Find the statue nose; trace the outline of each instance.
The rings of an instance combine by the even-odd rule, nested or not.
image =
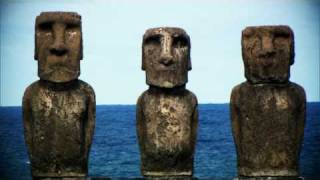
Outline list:
[[[166,38],[163,43],[162,52],[161,50],[160,59],[160,63],[166,66],[169,66],[174,63],[173,58],[171,44],[171,39],[167,40]]]
[[[50,48],[50,53],[59,56],[61,56],[67,53],[68,50],[65,43],[65,24],[57,23],[56,23],[53,25],[54,41]]]
[[[273,56],[275,53],[274,47],[273,43],[272,38],[266,37],[267,38],[263,38],[262,47],[261,56]]]
[[[169,65],[173,64],[173,59],[172,55],[164,55],[160,57],[160,63],[166,66],[171,66]]]
[[[272,49],[264,49],[259,53],[259,57],[267,58],[268,57],[272,57],[277,53]]]
[[[61,43],[57,43],[53,44],[50,48],[50,53],[58,56],[61,56],[67,53],[68,50],[67,49],[65,45]]]

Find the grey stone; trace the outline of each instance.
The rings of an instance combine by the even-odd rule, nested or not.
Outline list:
[[[289,81],[290,67],[293,63],[294,53],[294,39],[292,30],[286,26],[260,26],[256,27],[247,27],[242,33],[242,51],[245,68],[245,74],[247,81],[233,88],[230,102],[232,126],[233,135],[236,146],[237,156],[238,172],[239,176],[272,178],[297,178],[299,174],[298,170],[299,160],[299,156],[303,139],[305,119],[305,108],[306,99],[304,89],[298,85]]]
[[[32,175],[34,179],[49,178],[67,178],[86,177],[88,169],[88,157],[94,131],[95,121],[95,97],[94,90],[86,83],[78,79],[80,72],[80,61],[82,57],[82,45],[81,18],[78,14],[69,12],[43,12],[36,18],[35,53],[35,59],[38,60],[38,74],[40,79],[29,86],[24,93],[23,102],[23,114],[25,139],[28,150],[32,171]]]
[[[193,174],[193,163],[198,122],[198,118],[197,101],[196,96],[185,88],[187,80],[187,71],[191,70],[190,49],[190,43],[189,36],[181,28],[173,28],[164,27],[146,30],[143,40],[143,58],[142,69],[146,71],[146,78],[149,89],[140,96],[137,103],[137,109],[136,113],[137,119],[137,131],[141,155],[141,172],[147,178],[180,178],[178,177],[190,178]]]

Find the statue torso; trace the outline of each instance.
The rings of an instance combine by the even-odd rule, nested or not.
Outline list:
[[[87,155],[84,152],[84,145],[85,131],[84,129],[88,114],[87,110],[88,96],[86,89],[87,87],[80,81],[75,86],[66,90],[54,90],[42,85],[39,82],[32,85],[28,90],[32,91],[29,101],[29,108],[31,117],[32,149],[32,156],[31,160],[33,164],[33,171],[37,171],[39,168],[39,173],[58,173],[80,172],[86,167],[84,163]]]
[[[140,143],[142,154],[142,169],[152,170],[171,171],[170,168],[175,167],[177,172],[181,171],[179,162],[183,168],[187,167],[188,172],[192,167],[195,137],[194,135],[196,128],[193,123],[194,119],[193,115],[194,115],[197,104],[195,96],[190,92],[186,90],[179,94],[154,93],[150,90],[142,94],[138,103],[142,110],[142,118],[139,120],[141,124],[139,131],[141,131],[144,141]],[[153,168],[148,168],[149,166]]]
[[[247,83],[243,83],[237,87],[233,94],[233,100],[231,104],[233,107],[232,116],[237,116],[236,120],[239,125],[239,137],[234,137],[240,141],[236,142],[238,153],[238,161],[241,167],[239,171],[255,173],[256,168],[258,175],[266,175],[274,173],[279,175],[286,174],[294,175],[297,168],[297,161],[296,157],[299,155],[301,130],[303,133],[304,115],[303,106],[305,101],[302,97],[304,92],[300,87],[292,83],[285,85],[251,85]],[[298,126],[302,123],[302,127]]]

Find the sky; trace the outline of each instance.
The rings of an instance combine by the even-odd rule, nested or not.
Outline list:
[[[228,103],[232,88],[245,80],[243,63],[241,55],[241,31],[247,26],[270,25],[288,25],[293,29],[295,36],[295,63],[291,68],[291,76],[290,81],[297,83],[304,87],[307,95],[307,101],[320,101],[320,1],[312,0],[271,0],[267,1],[257,0],[236,0],[220,1],[198,0],[189,1],[177,0],[165,0],[161,1],[149,0],[95,0],[81,1],[71,0],[67,1],[33,0],[1,0],[0,5],[0,43],[1,80],[0,85],[0,106],[20,106],[25,88],[33,82],[39,79],[37,75],[37,63],[34,59],[34,30],[35,18],[43,11],[71,11],[79,13],[82,17],[82,22],[84,57],[81,63],[81,74],[79,78],[90,84],[95,90],[97,104],[135,104],[137,99],[148,87],[145,82],[145,72],[141,70],[141,58],[142,36],[148,28],[167,26],[184,28],[191,38],[191,49],[192,69],[189,73],[189,81],[186,87],[197,95],[199,103]]]

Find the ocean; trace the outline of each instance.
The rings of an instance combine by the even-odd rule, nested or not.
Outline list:
[[[140,161],[140,157],[136,135],[135,116],[135,105],[98,105],[97,109],[95,133],[91,149],[89,163],[89,176],[117,178],[122,177],[133,178],[137,178],[141,177],[139,165]],[[199,121],[198,138],[196,147],[195,162],[195,172],[194,176],[200,179],[231,179],[236,176],[236,156],[235,147],[232,138],[229,111],[229,104],[199,104]],[[5,179],[30,180],[30,165],[24,141],[21,107],[0,107],[0,179]],[[305,179],[310,180],[320,179],[320,102],[307,104],[307,116],[304,141],[300,159],[300,170],[301,174]]]

